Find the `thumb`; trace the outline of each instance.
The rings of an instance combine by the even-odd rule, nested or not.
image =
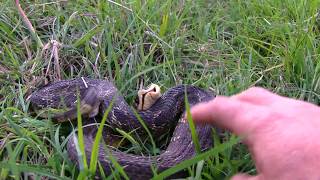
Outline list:
[[[238,174],[234,176],[230,179],[233,180],[261,180],[264,179],[260,176],[262,175],[251,176],[247,174]]]

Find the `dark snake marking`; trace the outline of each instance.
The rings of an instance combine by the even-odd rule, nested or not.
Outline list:
[[[163,94],[150,109],[138,112],[141,118],[142,118],[154,137],[158,137],[176,125],[173,135],[167,149],[157,156],[144,156],[124,153],[114,148],[108,148],[108,152],[104,149],[108,146],[102,145],[99,146],[99,154],[98,159],[102,166],[106,174],[111,174],[112,163],[108,157],[107,152],[111,153],[122,166],[129,177],[133,179],[148,179],[154,176],[150,166],[157,167],[157,174],[195,155],[195,150],[187,120],[181,117],[185,110],[185,90],[186,90],[189,103],[192,106],[200,102],[208,101],[213,99],[214,95],[197,87],[189,85],[180,85],[170,89]],[[98,104],[100,114],[104,114],[112,99],[115,98],[113,107],[108,116],[107,123],[114,128],[119,128],[128,132],[134,130],[141,134],[145,134],[145,131],[127,103],[122,96],[118,95],[118,91],[110,81],[94,79],[84,78],[69,80],[65,80],[53,83],[42,88],[32,94],[30,99],[32,104],[35,108],[41,108],[48,107],[59,108],[62,99],[64,100],[63,105],[70,107],[75,106],[78,91],[81,97],[86,97],[89,89],[91,92],[91,100],[87,97],[87,104],[91,105]],[[211,127],[208,125],[197,125],[196,128],[198,135],[200,145],[202,151],[209,149],[212,145]],[[87,156],[87,162],[90,162],[90,157],[93,144],[97,129],[95,128],[84,127],[84,134],[85,151]],[[76,145],[77,135],[72,135],[68,142],[67,151],[72,161],[79,165]],[[181,177],[186,176],[185,172],[180,172],[171,177]]]

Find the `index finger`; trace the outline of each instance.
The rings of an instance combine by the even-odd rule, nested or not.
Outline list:
[[[206,103],[202,103],[195,106],[191,109],[191,115],[193,119],[196,123],[209,123],[231,131],[238,135],[246,135],[255,127],[259,120],[253,118],[257,115],[252,114],[259,112],[259,108],[257,106],[244,102],[239,101],[233,98],[220,96],[218,96],[214,99]]]

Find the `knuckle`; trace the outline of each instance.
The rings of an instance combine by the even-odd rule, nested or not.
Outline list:
[[[260,93],[258,94],[262,93],[266,93],[267,91],[267,90],[261,87],[252,87],[248,89],[247,92],[247,93],[252,94],[253,93],[255,94]]]
[[[269,91],[263,88],[259,87],[252,87],[240,93],[237,97],[242,98],[259,98],[264,97],[270,93]]]

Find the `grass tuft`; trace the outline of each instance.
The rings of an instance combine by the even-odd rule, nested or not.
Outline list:
[[[81,76],[111,80],[116,85],[129,104],[133,104],[140,81],[160,84],[164,90],[179,84],[191,84],[207,89],[211,89],[220,95],[232,95],[252,86],[262,86],[282,95],[307,101],[320,105],[320,77],[319,34],[320,30],[319,1],[313,0],[285,0],[281,1],[267,0],[252,0],[248,1],[228,0],[209,1],[205,0],[190,1],[182,0],[147,1],[131,0],[115,1],[111,0],[105,1],[19,1],[21,6],[30,23],[26,26],[26,21],[21,18],[14,0],[1,0],[0,5],[0,179],[40,179],[45,176],[54,179],[82,179],[90,172],[78,171],[68,158],[66,147],[67,138],[71,131],[70,125],[52,123],[50,118],[44,119],[34,115],[27,96],[39,87],[57,79],[68,79]],[[155,176],[161,178],[185,168],[190,169],[190,176],[205,179],[226,179],[238,172],[256,174],[251,156],[241,143],[224,148],[214,148],[204,155],[198,154],[194,159],[181,163],[176,167]],[[224,141],[218,141],[214,136],[215,147],[224,147],[234,141],[234,136],[226,132]],[[153,154],[156,148],[151,142],[142,146],[154,148],[141,148],[144,153]],[[113,174],[105,178],[119,178],[124,176],[120,167],[114,169]],[[100,168],[98,163],[94,160],[96,165],[86,168]],[[130,139],[134,142],[141,144],[140,139]],[[35,33],[29,32],[31,23]],[[51,42],[57,42],[60,46],[54,46]],[[123,132],[129,137],[131,132]]]

